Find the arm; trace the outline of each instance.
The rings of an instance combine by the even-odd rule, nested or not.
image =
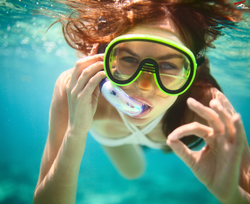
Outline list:
[[[64,72],[58,79],[56,83],[52,100],[50,112],[49,129],[49,133],[42,160],[39,178],[34,195],[34,204],[39,203],[62,203],[66,201],[73,204],[75,200],[78,172],[85,145],[86,135],[83,134],[80,139],[81,143],[73,140],[74,137],[70,137],[72,133],[67,129],[68,117],[67,95],[65,88],[66,81],[68,80],[69,72]]]
[[[99,93],[98,85],[105,76],[104,72],[99,72],[103,67],[101,55],[88,57],[78,61],[74,69],[64,73],[60,76],[56,83],[50,111],[49,133],[42,160],[39,178],[35,191],[33,200],[34,204],[45,203],[68,204],[75,203],[78,176],[81,160],[84,152],[87,134],[92,124],[94,115],[96,110]]]
[[[229,102],[223,94],[217,90],[216,94],[220,94],[221,97],[214,97],[215,99],[211,100],[209,106],[211,107],[206,107],[193,99],[188,99],[187,103],[190,109],[199,117],[206,119],[207,123],[203,124],[197,120],[199,122],[193,122],[182,126],[173,131],[169,136],[167,140],[167,143],[173,150],[190,168],[194,174],[207,188],[222,204],[241,203],[250,203],[249,194],[249,176],[246,176],[246,172],[248,172],[250,167],[250,160],[249,149],[244,128],[239,115],[234,113],[233,109]],[[178,140],[181,138],[189,134],[193,134],[204,139],[206,144],[200,151],[193,151]]]

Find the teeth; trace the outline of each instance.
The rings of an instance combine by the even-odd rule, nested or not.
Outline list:
[[[144,109],[143,107],[144,110],[142,111],[145,111],[151,108],[151,107],[146,104],[144,104]]]
[[[140,105],[143,106],[143,109],[146,110],[153,107],[151,107],[151,106],[145,103],[145,102],[135,98],[132,98],[133,100],[138,102],[142,104]]]
[[[151,106],[142,101],[141,101],[137,99],[136,100],[140,102],[145,106],[147,106],[151,108]]]
[[[150,105],[146,104],[144,104],[150,108],[152,108]]]

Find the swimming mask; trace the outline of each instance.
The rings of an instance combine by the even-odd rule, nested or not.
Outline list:
[[[126,34],[128,35],[123,35],[116,38],[109,43],[105,51],[104,58],[104,69],[109,80],[113,83],[119,86],[125,86],[132,83],[144,72],[153,76],[158,87],[163,93],[170,95],[179,95],[185,92],[189,88],[193,81],[195,76],[197,66],[195,58],[192,52],[186,47],[174,41],[159,36],[140,34]]]

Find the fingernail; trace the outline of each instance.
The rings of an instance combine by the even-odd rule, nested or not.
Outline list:
[[[166,144],[170,146],[171,145],[171,141],[172,140],[168,139],[166,140]]]
[[[223,108],[221,104],[218,104],[218,110],[221,111],[223,110]]]
[[[179,135],[172,133],[174,134],[172,134],[167,138],[172,141],[176,141],[177,140],[177,136]]]

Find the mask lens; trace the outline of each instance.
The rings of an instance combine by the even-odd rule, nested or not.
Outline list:
[[[188,58],[181,52],[175,49],[171,48],[167,47],[169,48],[166,48],[167,54],[165,55],[165,59],[159,60],[157,61],[159,65],[159,67],[160,79],[165,88],[169,89],[170,90],[177,90],[183,87],[186,83],[189,77],[189,76],[191,69],[190,64],[191,64]]]
[[[109,64],[110,70],[114,78],[118,80],[123,81],[127,80],[132,77],[135,73],[137,71],[140,60],[140,57],[134,55],[133,51],[129,49],[131,42],[126,42],[124,43],[120,43],[113,47],[113,48],[110,54],[109,60]]]
[[[134,40],[130,41],[120,42],[111,48],[108,56],[109,68],[113,78],[120,81],[120,82],[134,79],[139,73],[139,71],[151,73],[155,73],[159,76],[158,79],[160,79],[161,83],[166,89],[175,91],[180,89],[185,86],[190,74],[191,68],[191,63],[187,54],[179,49],[164,43],[153,42],[138,40]],[[153,59],[157,62],[158,66],[147,64],[142,63],[142,61],[147,58]]]

